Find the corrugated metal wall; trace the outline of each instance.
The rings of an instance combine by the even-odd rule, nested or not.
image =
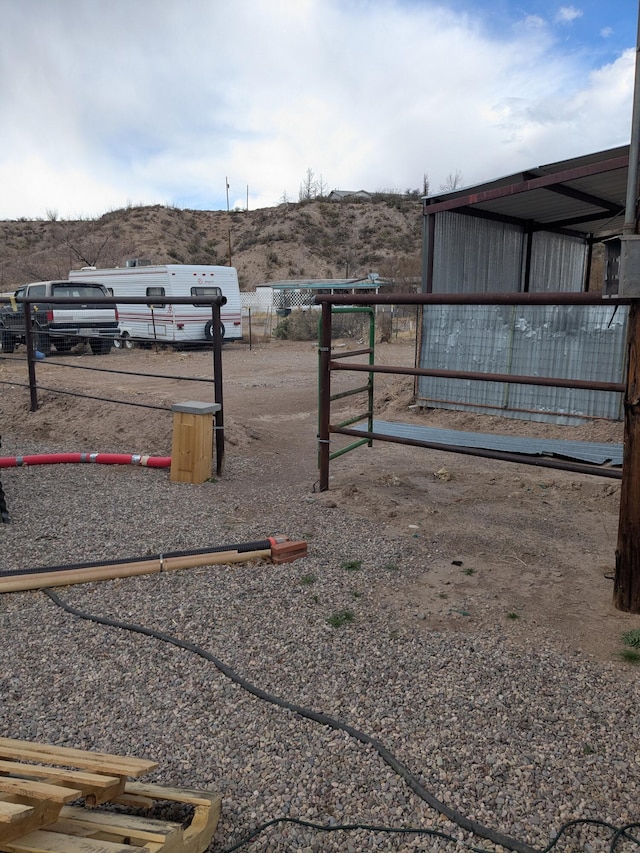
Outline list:
[[[529,288],[530,292],[582,292],[587,254],[586,246],[582,240],[547,232],[536,232],[532,237],[532,251],[530,281]]]
[[[429,368],[584,379],[618,382],[623,380],[627,309],[621,306],[591,306],[424,306],[419,366]],[[436,216],[433,291],[446,293],[517,292],[522,290],[526,237],[516,226],[449,213]],[[621,394],[486,382],[418,377],[417,398],[421,404],[568,424],[584,417],[621,418]],[[529,292],[582,291],[587,250],[582,240],[538,231],[532,238]]]
[[[445,212],[436,216],[434,247],[434,292],[457,293],[508,292],[518,291],[521,277],[523,242],[521,230],[511,225]]]

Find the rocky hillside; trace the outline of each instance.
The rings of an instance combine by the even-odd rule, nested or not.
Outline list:
[[[373,201],[332,203],[325,201],[293,203],[251,211],[195,211],[159,206],[136,206],[110,212],[97,219],[0,221],[0,292],[10,290],[27,281],[67,278],[68,270],[85,266],[111,267],[124,265],[128,258],[146,258],[158,263],[233,264],[238,270],[241,289],[252,290],[258,284],[281,279],[364,276],[373,271],[396,280],[400,286],[420,274],[421,236],[421,204],[418,197],[382,194]]]

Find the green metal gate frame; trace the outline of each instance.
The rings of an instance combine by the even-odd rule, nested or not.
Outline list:
[[[367,411],[336,424],[337,428],[343,428],[367,419],[368,432],[373,432],[374,375],[373,371],[369,372],[366,384],[343,392],[323,396],[323,377],[330,383],[329,372],[326,367],[331,359],[342,359],[367,354],[369,367],[375,364],[375,309],[370,306],[366,307],[329,307],[328,322],[323,322],[326,309],[323,304],[323,313],[318,322],[318,468],[322,463],[320,450],[323,443],[329,444],[329,435],[322,436],[323,423],[328,424],[330,420],[330,402],[367,392]],[[332,314],[367,314],[369,318],[369,347],[338,353],[331,353],[331,318]],[[374,441],[369,438],[359,439],[340,449],[328,454],[327,463],[366,443],[370,448]],[[323,398],[327,401],[328,410],[323,418]]]

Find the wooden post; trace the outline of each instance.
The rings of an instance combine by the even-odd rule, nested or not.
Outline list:
[[[194,401],[172,405],[174,414],[170,481],[200,484],[211,478],[212,457],[213,415],[221,409],[219,404]]]
[[[627,384],[624,403],[624,442],[619,521],[613,603],[618,610],[640,614],[640,300],[633,300],[629,312],[627,340]]]

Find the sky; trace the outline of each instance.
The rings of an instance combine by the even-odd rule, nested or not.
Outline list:
[[[310,175],[324,190],[420,190],[427,175],[431,192],[438,192],[456,173],[464,187],[563,159],[627,144],[630,137],[638,6],[633,0],[242,0],[0,0],[0,219],[96,217],[120,207],[157,203],[187,209],[254,209],[299,199],[301,187]]]

